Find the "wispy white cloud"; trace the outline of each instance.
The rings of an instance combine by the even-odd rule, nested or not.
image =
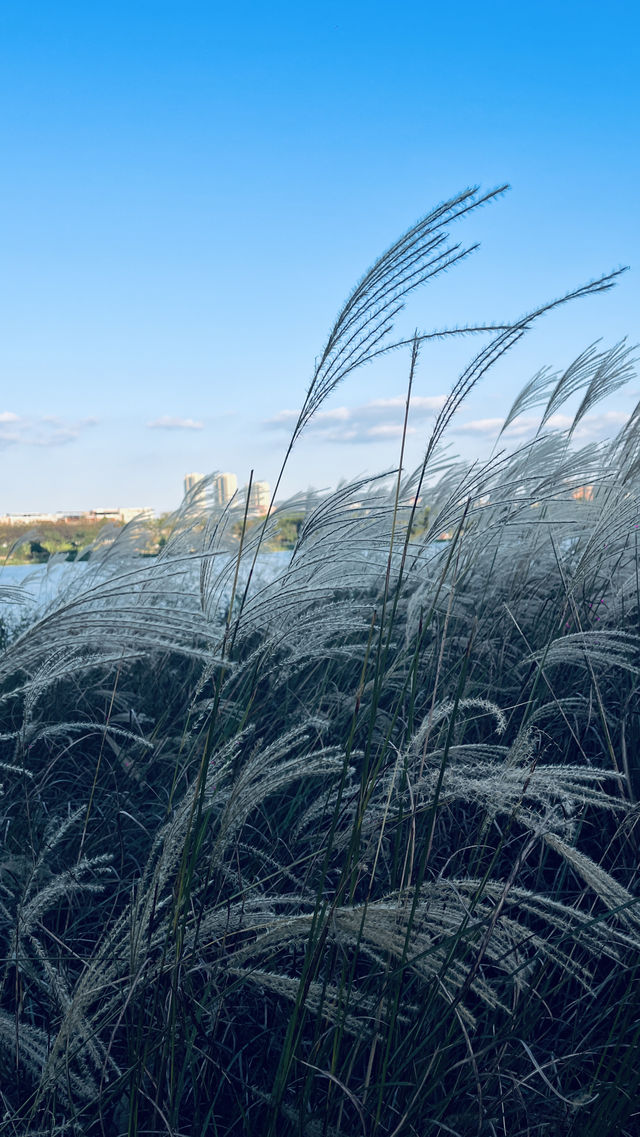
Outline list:
[[[265,421],[264,425],[272,429],[276,429],[280,428],[287,429],[294,426],[297,420],[299,412],[291,409],[283,409],[271,418]]]
[[[378,442],[386,438],[399,437],[402,433],[406,398],[402,396],[374,400],[352,407],[341,406],[317,413],[309,424],[308,430],[328,441],[353,444]],[[416,423],[432,417],[443,405],[446,397],[442,395],[432,396],[418,396],[412,399],[408,434],[414,434],[417,430]],[[298,411],[285,409],[264,423],[268,429],[292,430],[298,418]]]
[[[391,437],[400,437],[403,431],[403,424],[384,423],[370,426],[367,433],[369,438],[373,440],[380,438]],[[408,425],[407,433],[412,434],[416,433],[416,428]]]
[[[350,444],[366,444],[396,438],[402,434],[405,406],[405,396],[372,400],[352,407],[342,406],[318,412],[309,424],[308,431],[327,441]],[[594,440],[610,436],[628,420],[629,412],[613,410],[595,412],[585,416],[572,435],[577,440]],[[446,402],[446,395],[418,396],[412,399],[408,431],[410,435],[418,433],[426,421],[433,418]],[[452,432],[470,437],[496,439],[504,421],[503,417],[492,416],[464,421],[454,420],[449,428]],[[503,436],[504,441],[524,439],[533,435],[539,426],[539,416],[523,414],[508,427]],[[267,429],[291,431],[298,419],[298,410],[284,409],[263,424]],[[546,428],[561,431],[569,429],[573,421],[573,415],[557,413],[549,418]]]
[[[585,415],[578,425],[572,436],[576,439],[595,439],[608,436],[625,424],[630,417],[628,412],[618,411],[603,411]],[[478,436],[497,437],[504,419],[495,417],[458,422],[454,422],[451,427],[454,432]],[[540,421],[538,417],[524,415],[514,420],[504,433],[504,439],[526,437],[536,432]],[[557,412],[547,420],[546,428],[560,431],[569,429],[573,422],[573,416]]]
[[[13,446],[56,447],[73,442],[88,428],[97,425],[98,420],[94,418],[87,418],[80,420],[66,420],[56,416],[23,417],[11,412],[1,412],[0,417],[0,448]]]
[[[594,421],[606,425],[610,425],[616,427],[621,427],[629,420],[630,416],[629,412],[617,411],[609,411],[591,416],[591,420],[587,415],[584,421]]]
[[[203,422],[189,418],[185,418],[172,416],[162,416],[147,423],[147,426],[152,429],[181,430],[201,430],[205,427]]]
[[[366,414],[375,415],[387,413],[391,414],[396,413],[404,414],[406,399],[405,395],[388,398],[373,400],[357,409]],[[414,396],[411,400],[411,417],[425,418],[440,410],[446,401],[446,394],[432,396]]]
[[[482,419],[471,420],[465,423],[453,424],[451,429],[461,433],[467,433],[481,435],[493,435],[497,434],[504,420],[500,418],[486,418]]]

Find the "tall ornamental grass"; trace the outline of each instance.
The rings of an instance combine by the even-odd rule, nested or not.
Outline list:
[[[631,354],[624,345],[588,347],[564,373],[538,373],[517,398],[504,423],[537,412],[539,429],[514,451],[498,443],[488,460],[468,464],[449,458],[442,444],[452,417],[473,385],[553,306],[611,287],[614,277],[604,277],[503,326],[455,328],[394,341],[393,325],[407,294],[467,254],[446,237],[450,226],[493,196],[472,191],[440,206],[390,248],[359,282],[336,321],[312,378],[284,461],[325,398],[359,365],[392,348],[408,352],[408,405],[430,337],[478,332],[485,337],[437,418],[418,471],[400,470],[293,503],[305,516],[290,560],[269,573],[268,535],[292,505],[272,506],[262,526],[249,528],[243,500],[203,518],[196,494],[176,514],[171,538],[154,562],[136,560],[136,525],[90,549],[87,564],[33,621],[23,621],[0,656],[1,862],[0,1133],[10,1135],[321,1137],[634,1135],[639,1132],[640,912],[638,901],[640,578],[638,565],[639,407],[614,440],[580,447],[577,429],[586,413],[633,376]],[[577,409],[569,429],[553,429],[554,415],[568,404]]]

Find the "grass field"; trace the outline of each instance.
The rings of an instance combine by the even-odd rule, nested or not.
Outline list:
[[[0,660],[2,993],[0,1007],[0,1133],[37,1134],[430,1137],[435,1134],[592,1137],[640,1133],[640,907],[638,901],[640,582],[638,562],[640,410],[614,440],[579,448],[573,434],[586,413],[634,374],[626,347],[592,347],[562,374],[537,376],[508,415],[539,413],[539,432],[524,445],[472,465],[443,458],[441,445],[451,418],[472,386],[552,304],[492,331],[439,414],[419,470],[344,486],[330,496],[307,502],[291,558],[272,582],[251,574],[278,523],[278,511],[248,529],[242,501],[202,525],[187,504],[154,562],[135,560],[136,526],[95,549],[80,579],[7,645]],[[322,402],[353,368],[392,346],[391,327],[406,294],[460,258],[460,248],[446,244],[445,228],[480,203],[477,195],[460,195],[415,226],[367,272],[339,316],[306,394],[292,446]],[[577,406],[573,427],[557,432],[548,421],[569,399]],[[411,382],[426,335],[407,343]],[[416,498],[429,505],[427,530],[415,527]],[[575,291],[573,298],[612,286],[606,278]]]

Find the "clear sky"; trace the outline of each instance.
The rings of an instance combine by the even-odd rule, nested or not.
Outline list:
[[[0,513],[132,505],[175,508],[185,471],[229,470],[273,481],[287,440],[282,412],[300,407],[314,364],[341,303],[368,265],[420,215],[469,184],[513,186],[507,196],[458,225],[454,237],[483,247],[464,264],[413,295],[399,325],[400,332],[509,318],[621,264],[632,266],[614,291],[555,313],[541,323],[462,408],[451,442],[465,455],[487,434],[481,423],[504,414],[521,384],[542,364],[565,365],[591,341],[639,340],[639,9],[631,0],[437,5],[428,2],[216,3],[211,0],[22,1],[0,5],[1,280],[0,285]],[[389,468],[398,460],[397,407],[405,387],[409,358],[397,353],[352,376],[325,408],[334,413],[299,441],[285,489],[333,486],[339,478]],[[478,342],[467,341],[422,352],[408,461],[417,464],[428,428],[429,401],[446,392]],[[627,415],[640,395],[638,382],[607,408],[609,424]],[[593,437],[603,427],[602,415],[587,425]]]

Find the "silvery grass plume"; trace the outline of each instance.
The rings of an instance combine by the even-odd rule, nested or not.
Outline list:
[[[203,852],[208,871],[191,882],[188,910],[176,893],[200,791],[196,784],[158,835],[133,900],[97,948],[72,991],[67,991],[59,1032],[40,1074],[40,1094],[67,1080],[70,1062],[79,1088],[84,1076],[86,1101],[95,1093],[95,1080],[120,1076],[113,1054],[113,1028],[131,997],[147,1000],[170,979],[176,965],[172,943],[175,927],[180,927],[180,970],[206,974],[218,994],[211,1010],[211,1025],[233,1016],[239,978],[291,1000],[302,979],[293,963],[291,951],[304,949],[315,921],[313,875],[324,852],[322,824],[313,828],[314,855],[310,857],[305,839],[287,849],[288,865],[273,869],[273,858],[264,858],[252,822],[270,796],[279,795],[295,782],[339,777],[341,766],[339,749],[308,750],[309,737],[297,730],[265,750],[240,737],[210,763],[201,803],[209,816]],[[639,946],[634,934],[637,919],[627,918],[625,933],[602,921],[591,927],[586,913],[535,894],[522,906],[513,903],[514,881],[476,880],[440,874],[438,880],[356,904],[330,892],[325,941],[349,956],[355,949],[361,960],[359,977],[346,1003],[339,986],[314,978],[305,995],[305,1008],[353,1035],[356,1011],[362,1032],[381,1032],[393,1012],[383,988],[376,993],[375,973],[401,964],[419,985],[437,980],[436,997],[454,1005],[467,1030],[475,1028],[477,1016],[474,1004],[493,1010],[505,1007],[505,979],[522,992],[536,962],[544,959],[559,965],[589,991],[593,965],[575,959],[575,930],[585,931],[580,946],[596,960],[603,954],[616,962]],[[599,789],[611,772],[539,767],[533,780],[520,764],[529,757],[526,746],[515,765],[487,748],[478,744],[452,756],[453,768],[441,791],[442,807],[458,799],[510,817],[522,801],[517,824],[535,835],[520,850],[524,862],[540,838],[572,863],[609,910],[628,905],[633,897],[584,855],[576,853],[556,835],[568,829],[553,813],[554,802],[562,802],[565,814],[587,803],[619,811],[624,805]],[[415,778],[406,809],[410,772],[398,787],[406,802],[388,804],[388,779],[379,779],[367,818],[380,841],[385,820],[390,828],[414,823],[434,799],[429,777]],[[426,729],[423,723],[408,746],[414,762],[421,763]],[[483,965],[471,977],[465,956],[481,942]],[[488,713],[502,726],[500,710],[471,699],[465,711]],[[438,707],[432,717],[435,734],[453,711],[449,705]],[[363,831],[360,854],[369,864],[356,869],[366,875],[374,855]],[[420,996],[413,987],[417,1006],[401,1008],[404,1023],[420,1017]],[[376,890],[389,881],[387,857],[381,857]],[[233,768],[242,746],[249,752],[234,777]],[[241,884],[241,864],[252,865],[251,879]],[[497,920],[494,896],[509,909]],[[247,835],[242,854],[236,837],[244,829]],[[439,764],[439,750],[429,753],[430,766]],[[448,958],[457,937],[463,950]],[[91,1054],[94,1074],[83,1068]],[[350,813],[357,813],[357,802],[351,797]],[[339,858],[339,841],[330,852]]]
[[[470,1133],[519,1137],[533,1124],[541,1134],[598,1137],[615,1101],[620,1135],[630,1132],[637,1009],[637,737],[640,613],[637,559],[638,461],[630,427],[612,441],[578,448],[573,440],[594,405],[630,378],[627,347],[588,348],[567,370],[535,376],[508,414],[505,427],[539,407],[530,441],[494,452],[483,462],[463,463],[442,455],[441,438],[466,393],[553,303],[498,328],[456,382],[414,474],[399,470],[271,510],[263,524],[248,529],[242,498],[207,515],[197,494],[187,497],[161,555],[147,563],[135,558],[139,527],[99,541],[80,575],[7,647],[0,661],[3,856],[0,889],[5,981],[0,1010],[1,1125],[7,1133],[72,1132],[241,1134]],[[391,348],[390,328],[408,293],[463,255],[445,240],[444,227],[486,199],[467,192],[430,214],[378,260],[347,300],[315,370],[291,445],[332,390],[358,365]],[[288,507],[303,517],[289,560],[261,574],[261,557]],[[562,430],[553,416],[572,397],[579,408]],[[609,276],[571,294],[574,298],[611,286]],[[415,380],[422,332],[409,343]],[[419,529],[416,498],[430,507]]]
[[[48,912],[72,909],[76,898],[96,897],[103,893],[113,873],[110,854],[79,858],[68,866],[57,869],[52,866],[71,829],[81,821],[84,811],[79,808],[62,818],[52,820],[44,831],[39,849],[25,855],[13,855],[0,862],[0,933],[3,946],[2,990],[5,996],[12,988],[32,990],[31,1005],[49,1009],[53,1018],[67,1012],[72,1000],[73,968],[67,969],[72,960],[60,960],[61,966],[55,966],[51,951],[51,940],[44,922]],[[23,1064],[37,1085],[46,1066],[51,1033],[43,1027],[21,1021],[21,1017],[1,1009],[0,1014],[0,1045],[18,1066]],[[61,1086],[61,1093],[95,1093],[98,1088],[88,1072],[86,1054],[81,1056],[66,1088]],[[89,1038],[87,1044],[88,1053],[96,1062],[97,1050]]]
[[[87,1109],[98,1087],[121,1086],[125,1071],[117,1028],[130,1001],[164,1000],[176,972],[202,976],[216,994],[203,1021],[209,1031],[227,1030],[249,990],[261,992],[351,1039],[384,1039],[389,1031],[423,1021],[425,1005],[449,1008],[461,1031],[475,1031],[484,1014],[508,1014],[514,1000],[522,1000],[544,960],[589,993],[603,959],[620,968],[638,946],[633,893],[575,845],[587,809],[622,815],[629,807],[624,795],[604,787],[623,783],[623,774],[595,762],[579,720],[593,728],[597,700],[563,695],[552,680],[557,667],[593,672],[611,695],[611,678],[620,668],[635,683],[638,647],[632,634],[605,626],[569,631],[572,574],[580,569],[579,544],[589,532],[583,508],[599,522],[598,501],[575,502],[572,482],[540,513],[537,478],[528,497],[513,492],[513,471],[506,465],[502,481],[473,485],[478,507],[466,512],[455,489],[447,492],[462,522],[456,575],[443,573],[451,549],[430,549],[424,537],[411,542],[416,568],[405,579],[374,731],[357,736],[346,770],[340,736],[353,713],[354,669],[361,677],[360,709],[366,721],[376,691],[369,619],[384,588],[384,537],[389,534],[390,502],[383,492],[364,504],[362,483],[350,490],[361,504],[345,513],[346,490],[309,517],[289,567],[276,587],[268,585],[246,605],[245,626],[223,686],[224,721],[234,732],[155,837],[134,898],[116,918],[80,975],[72,960],[53,965],[27,920],[23,969],[57,1030],[52,1049],[29,1025],[20,1052],[40,1105],[71,1090],[78,1109]],[[61,651],[52,656],[12,693],[11,707],[22,700],[27,745],[56,744],[54,724],[27,731],[48,692],[79,672],[74,659]],[[579,907],[531,886],[528,861],[545,848],[578,873],[587,891]],[[317,969],[309,979],[301,971],[310,937],[322,934],[325,951],[360,961],[348,982]],[[475,861],[480,837],[502,846],[496,876],[469,874],[449,828],[460,824]],[[448,678],[473,617],[485,631],[470,655],[469,694],[456,699]],[[271,798],[281,799],[293,782],[301,786],[293,808],[300,821],[287,839],[264,828]],[[51,900],[68,899],[93,858],[79,860],[75,877],[60,873],[54,889],[22,908],[38,920]],[[493,659],[507,698],[504,707],[487,696],[486,642],[495,623],[506,668]],[[617,545],[612,563],[603,549],[597,579],[613,584],[628,569]],[[410,1004],[394,1006],[393,979],[398,968],[413,979]],[[239,735],[251,674],[260,676],[249,733]],[[283,730],[282,711],[289,696],[294,719],[313,713],[306,734]],[[562,736],[579,738],[582,764],[558,762]],[[406,693],[414,665],[413,732],[395,709]],[[548,540],[555,527],[554,502],[564,511],[563,524],[566,549]],[[421,856],[431,843],[435,879],[421,880]],[[367,746],[378,769],[362,787],[361,766]],[[184,855],[195,839],[199,853],[191,865]],[[312,787],[318,778],[329,781],[322,796]],[[322,896],[327,913],[318,916],[316,896]],[[256,729],[272,740],[259,747]],[[466,494],[471,486],[466,471],[460,480]],[[392,583],[401,568],[394,557]],[[203,836],[192,837],[198,819]]]

